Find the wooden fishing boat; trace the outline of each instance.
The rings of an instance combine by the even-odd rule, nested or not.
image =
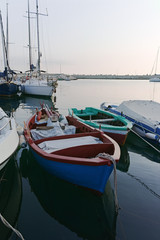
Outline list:
[[[132,127],[132,123],[127,120],[123,117],[109,112],[103,111],[103,110],[91,107],[86,107],[85,109],[79,110],[76,108],[72,108],[68,110],[70,115],[82,122],[87,124],[97,129],[100,129],[105,133],[111,137],[117,142],[121,145],[124,145],[128,134],[130,130]]]
[[[95,191],[103,194],[106,183],[113,169],[113,164],[120,159],[120,149],[117,143],[112,139],[101,131],[95,129],[85,124],[70,116],[63,117],[45,106],[35,113],[25,124],[24,133],[25,138],[32,152],[39,164],[45,168],[50,173],[60,178],[72,183]]]
[[[101,108],[106,110],[112,113],[118,114],[123,116],[127,119],[133,123],[133,127],[132,131],[136,133],[139,136],[146,140],[150,143],[154,145],[159,147],[160,145],[160,121],[159,123],[160,117],[160,103],[148,100],[128,100],[130,101],[125,101],[120,104],[119,106],[107,104],[108,103],[103,103],[101,104]]]
[[[117,215],[115,207],[115,198],[113,189],[112,189],[110,181],[107,182],[103,195],[99,196],[83,188],[78,188],[74,185],[67,182],[48,173],[45,169],[40,166],[31,153],[31,152],[26,149],[23,149],[20,160],[20,167],[23,178],[24,176],[28,181],[33,193],[36,197],[39,202],[45,213],[49,215],[51,219],[58,221],[61,224],[65,226],[65,228],[75,233],[82,239],[114,239],[116,232],[116,219]],[[50,239],[51,234],[54,229],[47,229],[43,227],[37,234],[41,235],[41,234],[45,235],[45,239]],[[37,226],[37,222],[32,219],[32,224],[33,228]],[[43,213],[40,217],[44,217]],[[29,236],[32,238],[32,235]]]
[[[12,155],[16,150],[18,146],[19,142],[19,137],[17,133],[15,120],[14,119],[13,117],[9,117],[0,107],[0,151],[1,155],[0,160],[0,170],[4,167],[9,160]]]

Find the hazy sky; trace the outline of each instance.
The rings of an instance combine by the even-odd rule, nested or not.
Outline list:
[[[67,74],[150,74],[156,57],[157,51],[160,45],[160,0],[39,0],[39,13],[46,13],[46,7],[48,12],[48,16],[40,16],[40,46],[42,54],[41,63],[41,68],[49,72],[56,73],[63,72]],[[2,14],[4,29],[6,29],[6,4],[8,1],[9,19],[9,49],[10,53],[9,56],[11,68],[24,71],[27,70],[29,65],[27,43],[28,45],[28,34],[27,10],[28,0],[0,0],[0,7]],[[31,18],[32,34],[32,48],[34,64],[37,53],[36,42],[36,31],[35,27],[36,20]],[[36,8],[36,0],[30,0],[30,11],[35,12]],[[0,69],[2,69],[2,61],[0,52]],[[160,73],[160,60],[157,72]]]

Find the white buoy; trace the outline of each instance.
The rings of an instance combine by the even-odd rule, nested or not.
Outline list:
[[[159,137],[155,134],[151,133],[146,133],[146,137],[153,140],[157,140],[158,138]]]

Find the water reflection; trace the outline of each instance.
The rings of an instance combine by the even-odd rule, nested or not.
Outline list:
[[[79,236],[85,239],[95,240],[98,239],[115,239],[116,231],[116,217],[113,191],[110,185],[109,180],[106,186],[105,192],[102,196],[98,196],[89,191],[71,184],[48,174],[44,169],[42,169],[34,159],[31,154],[27,149],[24,149],[21,156],[20,161],[20,167],[23,177],[28,179],[30,185],[32,190],[36,196],[44,210],[52,217],[59,221],[63,225]]]
[[[21,204],[22,196],[22,185],[20,173],[17,164],[13,156],[9,161],[5,167],[0,171],[0,212],[5,219],[6,219],[14,228],[17,223],[17,221],[19,214]],[[7,240],[12,233],[12,230],[11,230],[4,225],[0,219],[0,239]]]
[[[158,151],[157,151],[141,139],[131,132],[130,132],[127,139],[126,146],[127,147],[129,151],[140,154],[141,155],[152,161],[159,163],[160,163],[160,155],[159,153],[160,149],[157,148]]]
[[[127,172],[129,170],[130,162],[130,158],[127,147],[125,146],[127,145],[125,145],[121,147],[121,156],[119,161],[116,165],[116,168],[121,171],[123,172]]]
[[[53,100],[54,99],[41,97],[23,96],[25,97],[21,98],[21,102],[23,105],[25,109],[33,109],[40,108],[41,103],[42,104],[45,104],[49,106],[50,107],[54,107],[55,103]]]
[[[0,107],[3,108],[4,111],[9,113],[15,111],[19,106],[21,102],[21,99],[17,97],[13,98],[6,98],[0,97]]]

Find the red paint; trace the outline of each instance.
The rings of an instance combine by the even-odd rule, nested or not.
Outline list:
[[[119,160],[120,156],[120,150],[118,144],[111,138],[98,129],[95,129],[89,126],[84,123],[80,122],[76,119],[70,116],[66,117],[69,123],[69,125],[73,125],[76,126],[76,132],[78,133],[71,135],[65,135],[53,137],[51,137],[39,140],[34,141],[29,135],[30,131],[35,125],[35,115],[30,118],[30,119],[27,123],[27,128],[24,132],[25,138],[29,145],[37,154],[45,159],[53,161],[64,162],[70,164],[89,165],[93,166],[102,165],[108,165],[110,166],[112,164],[110,160],[98,157],[95,157],[100,153],[101,153],[105,152],[109,154],[117,161]],[[77,137],[81,137],[83,136],[94,136],[99,138],[103,143],[104,144],[95,144],[72,147],[65,149],[60,150],[50,154],[45,152],[38,147],[38,144],[44,141],[62,139],[73,138]],[[45,109],[46,113],[47,115],[47,111]]]
[[[37,117],[37,121],[39,121],[40,120],[42,115],[42,111],[39,111]]]

